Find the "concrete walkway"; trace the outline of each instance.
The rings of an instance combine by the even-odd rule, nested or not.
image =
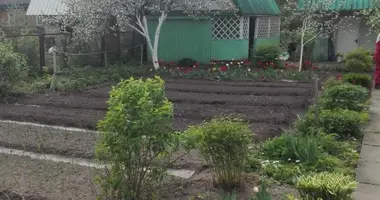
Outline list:
[[[357,176],[356,178],[359,183],[358,187],[356,191],[353,195],[353,199],[358,200],[380,200],[380,90],[374,90],[372,94],[372,103],[370,109],[371,120],[365,131],[365,133],[361,151],[360,158],[357,170]]]

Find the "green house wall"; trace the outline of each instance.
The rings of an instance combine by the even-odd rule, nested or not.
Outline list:
[[[212,59],[224,60],[239,59],[243,59],[248,58],[249,47],[248,46],[248,40],[212,40],[212,22],[205,19],[194,20],[190,18],[181,17],[183,18],[168,18],[162,26],[159,40],[158,57],[160,60],[171,61],[177,61],[183,58],[191,58],[202,63],[208,63]],[[154,40],[155,29],[156,29],[158,22],[157,18],[148,18],[148,26],[150,38]],[[148,51],[149,56],[152,52]],[[147,59],[151,59],[150,55]]]
[[[254,44],[255,49],[257,46],[266,45],[273,45],[271,44],[279,45],[280,43],[280,36],[276,36],[276,37],[263,38],[259,38],[255,39]]]

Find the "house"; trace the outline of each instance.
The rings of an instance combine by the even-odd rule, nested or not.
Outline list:
[[[27,25],[31,27],[35,27],[39,25],[42,21],[40,19],[34,16],[25,17],[25,13],[29,5],[30,1],[31,0],[0,0],[0,19],[8,25],[6,26],[12,27],[10,26],[15,25],[18,23],[27,23]]]
[[[337,53],[343,54],[354,50],[359,47],[364,48],[372,52],[374,51],[377,33],[371,33],[369,27],[366,23],[366,19],[359,17],[352,18],[344,18],[344,26],[339,28],[339,30],[334,33],[334,39],[324,39],[318,40],[314,48],[313,53],[313,60],[323,61],[334,60]],[[345,16],[352,16],[354,12],[361,11],[359,10],[369,9],[373,7],[373,0],[335,0],[334,9],[338,9],[341,13],[342,17]]]
[[[179,14],[173,14],[168,16],[163,25],[161,30],[159,42],[158,57],[160,60],[175,61],[185,58],[190,58],[203,63],[208,63],[213,59],[221,60],[244,59],[248,59],[250,50],[257,46],[265,44],[280,44],[280,10],[274,0],[232,0],[235,5],[239,10],[238,15],[223,15],[211,18],[200,18],[196,19]],[[156,17],[150,17],[148,20],[148,28],[152,39],[154,38],[154,34],[158,21]],[[219,10],[218,6],[214,2],[212,10]]]

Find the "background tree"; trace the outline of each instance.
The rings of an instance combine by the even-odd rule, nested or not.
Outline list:
[[[283,39],[287,39],[289,43],[295,41],[299,43],[300,58],[299,61],[299,71],[302,71],[302,68],[305,46],[314,41],[317,37],[327,37],[338,29],[343,22],[342,17],[343,17],[337,8],[341,7],[339,6],[336,7],[336,0],[321,0],[317,1],[313,0],[304,0],[298,1],[290,0],[286,0],[286,3],[282,6],[282,11],[285,16],[287,16],[282,22],[282,32],[287,33],[282,35]],[[340,1],[341,5],[345,4],[345,0]]]
[[[371,32],[376,33],[380,33],[380,0],[373,0],[373,8],[364,10],[362,10],[360,14],[362,14],[364,18],[368,19],[367,20],[367,25],[369,25],[370,29]]]
[[[154,68],[159,69],[158,56],[158,47],[161,28],[169,13],[173,11],[177,11],[189,16],[210,16],[210,14],[217,14],[221,13],[210,9],[216,5],[223,11],[237,11],[231,0],[220,0],[216,1],[210,0],[66,0],[67,11],[54,19],[64,26],[73,27],[73,36],[78,39],[82,40],[86,40],[93,36],[106,33],[108,31],[117,29],[122,31],[130,27],[146,38],[148,48],[151,53]],[[148,28],[147,15],[153,15],[158,17],[158,24],[155,31],[154,38],[150,37]],[[111,25],[107,23],[112,18],[117,18],[117,23]]]

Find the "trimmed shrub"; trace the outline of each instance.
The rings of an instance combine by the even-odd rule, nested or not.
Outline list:
[[[359,112],[343,109],[337,110],[321,110],[319,117],[320,126],[324,132],[329,133],[333,133],[337,134],[340,138],[355,137],[360,137],[362,133],[362,127],[368,122],[369,118],[369,114],[366,112]]]
[[[258,46],[252,53],[251,60],[256,64],[260,64],[259,65],[259,67],[269,66],[268,67],[280,68],[284,67],[282,61],[278,59],[279,57],[282,53],[282,49],[277,45],[260,45],[262,46]],[[269,64],[272,63],[272,65]],[[261,64],[258,63],[263,63]]]
[[[357,111],[361,111],[367,108],[366,102],[369,100],[368,90],[362,87],[346,83],[346,84],[337,85],[337,86],[326,89],[319,100],[321,109],[348,109]]]
[[[361,86],[368,89],[371,85],[372,77],[366,74],[354,73],[348,73],[343,76],[343,81],[347,83],[351,83],[352,84]]]
[[[301,176],[298,180],[296,186],[300,194],[301,198],[310,199],[336,200],[351,200],[351,195],[357,187],[357,182],[353,180],[350,176],[347,176],[341,173],[335,173],[323,172],[321,173]]]
[[[363,49],[359,48],[355,50],[346,54],[345,59],[346,63],[346,67],[348,71],[355,72],[369,72],[372,70],[372,66],[373,64],[372,59],[369,55],[369,52]]]
[[[164,81],[158,77],[144,80],[140,79],[136,80],[132,78],[128,80],[123,80],[112,89],[108,103],[108,110],[104,119],[99,122],[98,126],[100,133],[100,139],[97,145],[96,152],[97,159],[110,163],[111,167],[99,180],[103,193],[104,197],[122,197],[126,199],[143,199],[143,195],[150,194],[154,185],[159,183],[164,177],[169,160],[170,151],[177,143],[176,135],[172,131],[173,106],[165,96]]]
[[[178,61],[178,65],[182,67],[192,67],[196,65],[197,61],[194,60],[190,58],[183,58]]]
[[[196,145],[207,162],[212,168],[214,184],[226,188],[232,188],[241,186],[242,180],[242,175],[246,167],[249,151],[249,147],[253,134],[249,128],[248,124],[238,119],[231,118],[225,117],[227,118],[216,118],[202,124],[202,125],[190,127],[186,132],[190,138],[195,138]]]
[[[7,96],[11,91],[15,84],[16,83],[26,77],[28,73],[26,60],[24,56],[20,54],[15,52],[12,46],[6,43],[1,43],[0,46],[0,78],[1,76],[0,83],[0,96]]]

